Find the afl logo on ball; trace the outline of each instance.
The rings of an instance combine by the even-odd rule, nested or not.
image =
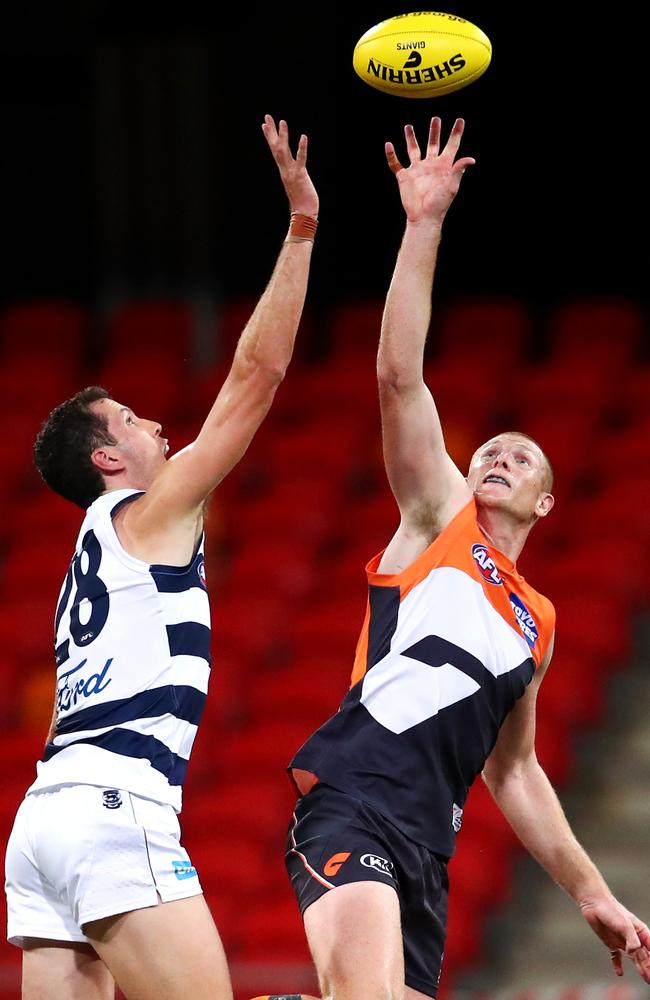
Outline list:
[[[472,555],[479,569],[480,574],[486,582],[495,585],[502,585],[502,581],[499,575],[495,564],[489,554],[486,546],[476,542],[472,547]]]

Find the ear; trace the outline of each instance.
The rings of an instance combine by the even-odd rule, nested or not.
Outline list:
[[[91,461],[103,475],[112,475],[116,473],[124,471],[125,465],[118,451],[108,446],[104,446],[94,450],[91,454]]]
[[[535,515],[540,518],[545,517],[549,514],[555,503],[555,500],[551,493],[546,493],[539,497],[535,507]]]

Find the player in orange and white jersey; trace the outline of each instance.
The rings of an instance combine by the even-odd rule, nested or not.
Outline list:
[[[432,283],[443,221],[473,158],[458,156],[465,123],[458,119],[442,149],[440,119],[432,118],[426,150],[422,153],[411,125],[405,129],[409,166],[402,166],[391,143],[386,144],[387,163],[396,177],[407,220],[384,310],[377,366],[386,472],[401,515],[399,528],[385,549],[367,564],[368,605],[354,663],[351,686],[338,711],[306,741],[291,761],[290,772],[300,794],[288,835],[286,860],[324,997],[333,1000],[397,1000],[436,996],[444,952],[448,884],[447,871],[469,786],[481,773],[497,803],[525,847],[573,899],[610,952],[616,974],[623,974],[622,956],[627,953],[643,980],[650,983],[650,930],[618,901],[571,831],[557,796],[535,756],[535,699],[552,655],[555,620],[554,606],[519,574],[516,564],[531,529],[553,510],[552,468],[540,446],[523,432],[506,431],[478,448],[465,477],[449,457],[434,400],[423,378],[423,354],[430,320]]]

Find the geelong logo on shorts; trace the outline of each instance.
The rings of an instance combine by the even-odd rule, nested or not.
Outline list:
[[[121,792],[116,789],[110,789],[108,790],[104,790],[102,794],[104,808],[112,809],[118,809],[122,804]]]
[[[472,555],[477,564],[482,577],[487,582],[494,585],[502,585],[502,581],[499,575],[495,564],[488,552],[487,548],[484,544],[474,543],[471,550]]]
[[[392,878],[393,877],[394,867],[393,863],[381,857],[369,853],[361,856],[360,863],[365,866],[379,871],[390,876]]]

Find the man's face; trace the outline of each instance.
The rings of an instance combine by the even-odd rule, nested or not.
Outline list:
[[[167,440],[161,436],[161,425],[154,421],[139,417],[128,407],[112,399],[103,399],[91,404],[91,409],[106,419],[109,433],[117,443],[97,449],[93,455],[100,456],[106,464],[105,468],[100,466],[100,470],[109,477],[113,466],[116,471],[126,471],[136,488],[147,488],[165,461],[166,454],[169,449]]]
[[[477,450],[472,459],[467,480],[479,506],[491,509],[507,511],[522,520],[531,522],[546,515],[553,505],[553,499],[547,488],[549,473],[547,463],[541,449],[531,441],[516,434],[506,434],[493,438]]]

